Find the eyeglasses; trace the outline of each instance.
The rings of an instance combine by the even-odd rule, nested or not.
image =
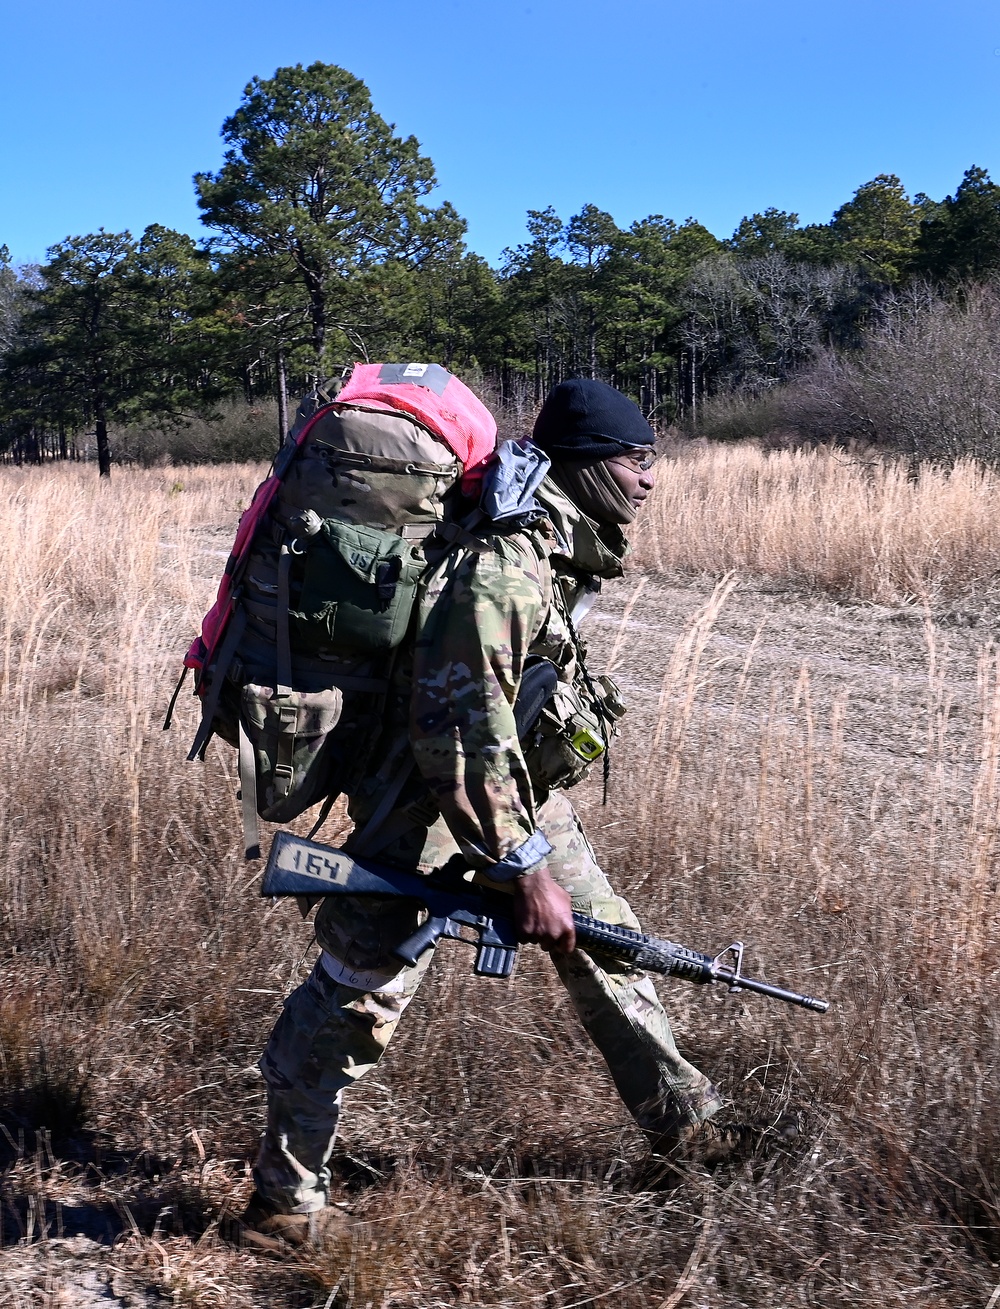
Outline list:
[[[624,451],[619,455],[608,458],[607,463],[620,463],[626,465],[634,471],[648,471],[659,457],[656,451],[648,447],[638,447],[631,450]]]

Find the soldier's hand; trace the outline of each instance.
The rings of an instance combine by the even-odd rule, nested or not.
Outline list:
[[[514,917],[520,938],[529,942],[536,942],[546,949],[560,953],[568,953],[576,947],[570,896],[553,881],[546,866],[542,866],[533,872],[514,881]]]

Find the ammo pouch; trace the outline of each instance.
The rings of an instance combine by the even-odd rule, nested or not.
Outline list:
[[[287,823],[322,800],[324,818],[337,794],[352,794],[359,786],[381,727],[386,679],[339,677],[343,685],[305,692],[250,681],[238,688],[228,679],[225,699],[239,698],[237,741],[242,808],[248,858],[258,856],[257,814],[271,822]]]
[[[617,687],[610,677],[602,676],[591,681],[593,692],[579,681],[572,684],[558,683],[522,743],[527,768],[533,784],[543,790],[566,789],[575,785],[585,777],[592,763],[606,754],[607,742],[617,729],[616,724],[626,711]]]

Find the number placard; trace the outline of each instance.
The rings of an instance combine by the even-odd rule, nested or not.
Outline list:
[[[347,884],[352,870],[352,861],[346,857],[324,852],[307,843],[300,843],[286,836],[281,843],[276,862],[279,869],[287,872],[302,873],[321,878],[335,885],[342,886]]]

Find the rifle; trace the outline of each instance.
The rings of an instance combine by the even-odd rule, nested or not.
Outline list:
[[[275,835],[261,885],[261,896],[378,895],[410,899],[425,907],[429,916],[394,952],[400,960],[412,966],[425,951],[443,938],[462,940],[477,947],[474,971],[481,977],[508,978],[514,966],[518,944],[509,895],[478,886],[443,869],[426,876],[403,871],[356,858],[341,850],[283,832]],[[586,949],[646,971],[675,976],[692,983],[725,983],[733,994],[748,989],[822,1014],[830,1003],[742,975],[743,942],[735,942],[715,956],[573,912],[578,943]],[[474,942],[462,935],[465,927],[477,934]]]

